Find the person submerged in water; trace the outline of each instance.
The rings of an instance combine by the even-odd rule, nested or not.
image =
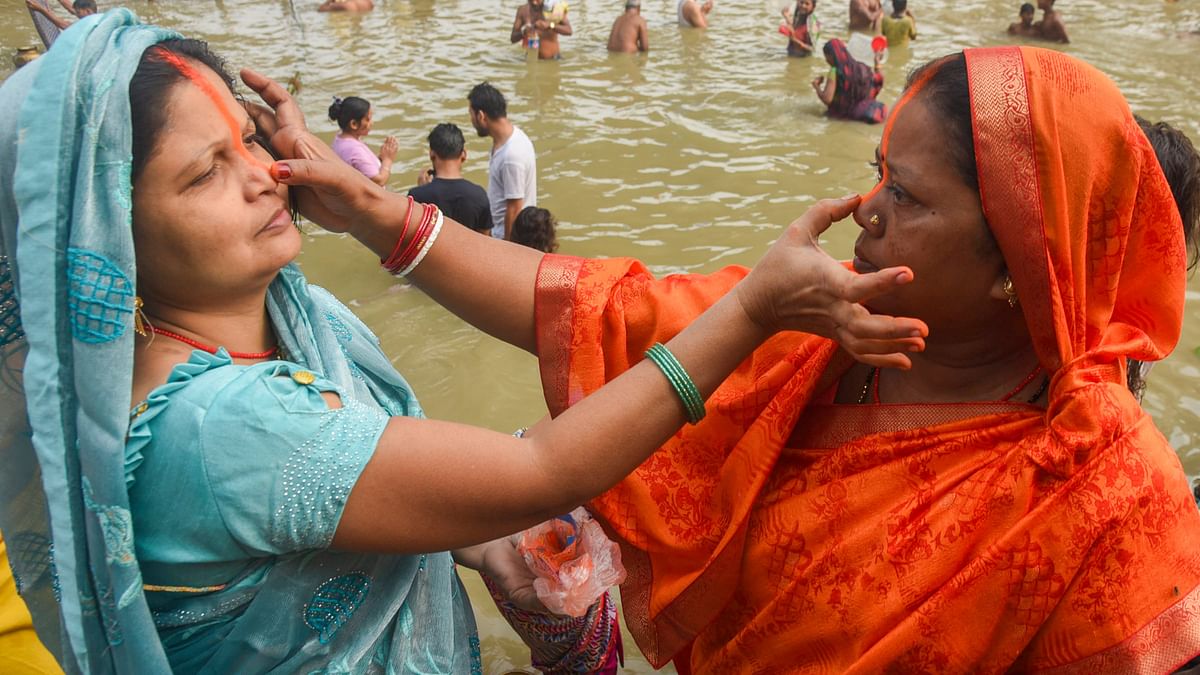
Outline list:
[[[374,10],[373,0],[325,0],[318,8],[318,12],[364,12]]]
[[[883,122],[887,113],[886,105],[876,99],[883,85],[883,77],[880,71],[880,53],[875,53],[874,66],[870,67],[854,59],[841,39],[832,39],[823,46],[824,55],[831,68],[828,78],[821,76],[812,81],[812,85],[820,101],[827,106],[827,114],[832,118],[861,121],[874,124]]]
[[[1020,5],[1019,14],[1020,21],[1010,24],[1007,30],[1007,34],[1022,37],[1033,38],[1040,37],[1040,33],[1034,24],[1035,12],[1035,6],[1027,2]]]
[[[1037,36],[1044,40],[1067,44],[1069,40],[1063,23],[1058,12],[1054,10],[1055,0],[1038,0],[1037,5],[1043,12],[1042,20],[1035,23],[1034,28],[1038,31]]]
[[[677,7],[677,18],[679,25],[687,27],[704,28],[708,27],[707,17],[711,12],[714,6],[714,0],[706,0],[702,3],[697,0],[678,0]]]
[[[788,56],[811,56],[814,50],[813,38],[808,25],[810,18],[815,10],[816,0],[797,0],[791,14],[786,8],[780,11],[784,19],[790,26],[789,41],[787,47]]]
[[[70,4],[64,0],[59,0],[61,5],[78,20],[99,12],[98,8],[94,0],[78,0]],[[42,15],[62,31],[71,25],[73,21],[60,18],[46,6],[33,0],[24,0],[27,8]]]
[[[641,16],[640,9],[641,4],[640,0],[626,0],[624,13],[614,21],[608,41],[607,48],[609,52],[622,52],[627,53],[648,51],[648,27],[645,18]]]
[[[510,43],[524,42],[526,47],[533,48],[532,39],[537,36],[538,59],[555,59],[560,58],[559,36],[568,36],[574,33],[564,9],[557,11],[553,10],[547,15],[544,0],[529,0],[517,10],[510,38]]]

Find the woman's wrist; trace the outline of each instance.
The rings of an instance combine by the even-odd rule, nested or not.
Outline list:
[[[407,197],[381,189],[372,182],[369,187],[362,188],[362,194],[354,201],[363,206],[357,210],[358,215],[347,231],[353,237],[381,258],[387,257],[395,247],[397,239],[405,232],[405,216],[410,215],[406,210]]]

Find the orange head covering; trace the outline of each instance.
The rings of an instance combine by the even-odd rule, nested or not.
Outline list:
[[[1185,286],[1186,255],[1180,219],[1173,206],[1170,190],[1152,149],[1116,86],[1103,73],[1077,59],[1048,49],[1007,47],[966,50],[977,167],[984,213],[1006,260],[1042,365],[1055,374],[1050,396],[1049,427],[1068,447],[1096,446],[1097,435],[1118,427],[1103,420],[1138,406],[1125,387],[1125,357],[1157,361],[1172,351],[1180,335]],[[1037,457],[1037,462],[1060,476],[1088,457]]]

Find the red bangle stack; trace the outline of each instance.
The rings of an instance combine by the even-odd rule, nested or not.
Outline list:
[[[433,231],[438,209],[435,205],[424,203],[421,218],[412,238],[404,245],[409,223],[409,219],[414,201],[410,195],[408,208],[405,218],[405,226],[390,256],[386,259],[381,259],[381,266],[393,275],[398,274],[407,269],[421,251]]]
[[[408,209],[404,215],[404,228],[396,242],[396,247],[391,252],[391,256],[378,262],[391,274],[401,274],[408,269],[424,247],[433,232],[434,224],[437,220],[438,208],[432,204],[420,204],[424,210],[421,214],[421,220],[407,246],[404,246],[404,235],[408,234],[408,216],[413,213],[413,197],[408,197]]]
[[[397,257],[408,230],[409,224],[409,220],[414,202],[413,196],[407,196],[407,206],[403,220],[403,225],[401,233],[390,255],[385,259],[381,259],[381,264],[387,269],[390,261],[394,261]]]

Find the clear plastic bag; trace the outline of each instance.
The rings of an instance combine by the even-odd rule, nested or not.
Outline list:
[[[569,514],[544,522],[518,535],[517,548],[536,577],[534,587],[538,597],[549,610],[557,614],[578,617],[585,615],[591,605],[600,599],[608,588],[624,581],[626,573],[622,564],[619,546],[608,538],[600,526],[583,507],[579,507]]]

